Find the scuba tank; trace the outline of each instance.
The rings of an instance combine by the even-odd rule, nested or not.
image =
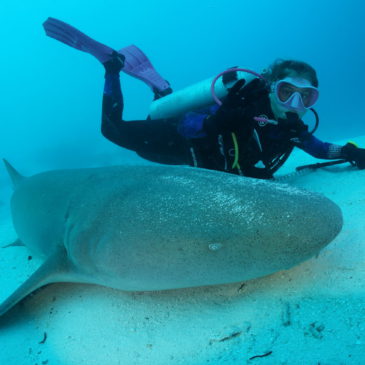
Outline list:
[[[242,68],[230,68],[211,78],[207,79],[165,96],[152,102],[150,108],[149,115],[151,119],[157,119],[177,117],[187,112],[202,109],[211,105],[215,102],[220,105],[221,103],[219,99],[223,98],[228,94],[229,88],[233,86],[239,79],[245,79],[246,84],[258,77],[262,78],[261,74]],[[229,77],[220,77],[230,73]]]

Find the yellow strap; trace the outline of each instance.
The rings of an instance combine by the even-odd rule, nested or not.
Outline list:
[[[232,165],[232,168],[236,168],[240,169],[239,160],[239,148],[237,140],[235,133],[231,132],[233,133],[231,133],[234,146],[235,155],[234,157],[234,161]]]

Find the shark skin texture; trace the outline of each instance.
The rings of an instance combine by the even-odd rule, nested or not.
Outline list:
[[[221,172],[187,167],[161,166],[122,166],[49,171],[28,177],[21,176],[8,162],[4,161],[14,186],[11,207],[13,223],[19,242],[27,247],[31,253],[44,259],[44,263],[12,294],[0,306],[0,315],[4,314],[23,298],[42,286],[57,282],[73,282],[97,284],[127,291],[154,291],[231,283],[261,277],[282,270],[288,269],[316,255],[338,235],[343,225],[341,210],[336,204],[322,195],[287,185],[237,176]]]

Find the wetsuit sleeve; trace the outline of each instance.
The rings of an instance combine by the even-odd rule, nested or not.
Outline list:
[[[295,145],[306,152],[314,157],[321,159],[332,159],[343,158],[342,146],[330,143],[323,142],[312,135],[308,133],[305,137],[300,139],[300,142],[296,143]]]
[[[119,74],[111,73],[106,73],[102,109],[102,133],[107,139],[120,146],[136,152],[142,157],[152,161],[167,164],[190,164],[190,154],[187,148],[187,142],[177,131],[177,123],[171,119],[129,121],[131,122],[124,121],[122,116],[123,110],[123,98],[120,85]]]

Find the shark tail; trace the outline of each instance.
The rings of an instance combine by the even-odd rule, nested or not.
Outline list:
[[[11,179],[13,186],[13,188],[15,188],[19,185],[21,181],[25,179],[25,177],[20,174],[6,159],[3,159],[4,164]]]

